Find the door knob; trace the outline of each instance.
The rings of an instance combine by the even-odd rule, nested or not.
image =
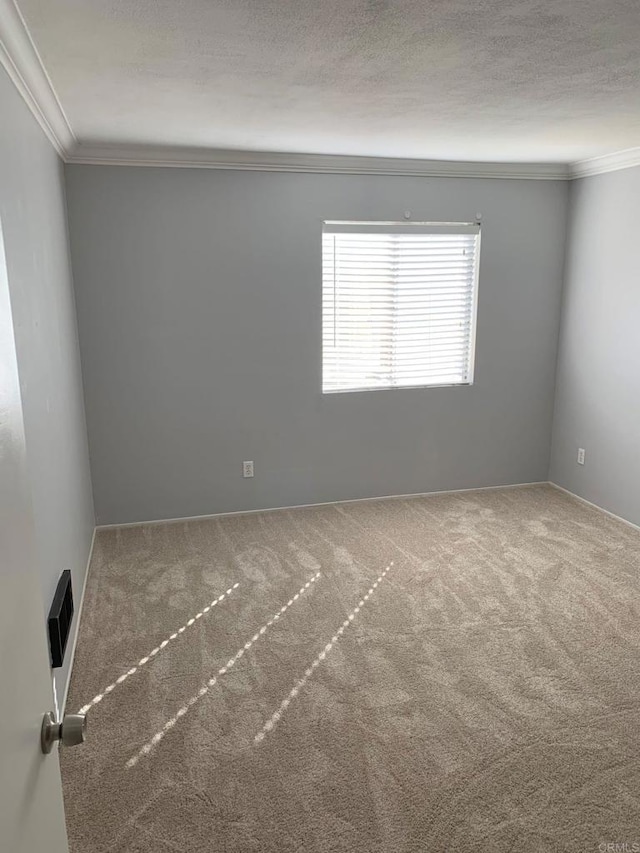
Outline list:
[[[44,716],[41,731],[41,744],[42,752],[46,754],[50,753],[55,742],[59,741],[66,746],[74,746],[83,743],[85,739],[87,722],[85,714],[70,714],[64,716],[62,722],[56,722],[53,712],[47,712]]]

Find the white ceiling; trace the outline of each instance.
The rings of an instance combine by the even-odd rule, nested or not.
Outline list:
[[[76,138],[82,143],[135,144],[456,160],[570,162],[640,145],[640,0],[235,0],[16,0]]]

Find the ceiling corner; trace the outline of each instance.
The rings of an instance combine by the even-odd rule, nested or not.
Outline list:
[[[76,146],[76,139],[22,15],[14,0],[0,0],[0,63],[5,69],[18,91],[61,158],[66,161],[70,151]]]
[[[575,179],[597,175],[628,168],[640,166],[640,147],[635,147],[600,156],[577,161],[571,164],[570,171],[570,178]]]

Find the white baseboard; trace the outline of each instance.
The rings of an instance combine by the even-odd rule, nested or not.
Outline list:
[[[592,502],[549,480],[549,485],[562,492],[589,506],[622,523],[640,532],[640,526]]]
[[[89,551],[79,605],[74,614],[75,620],[75,630],[73,635],[69,658],[69,666],[60,709],[61,718],[65,712],[72,673],[76,649],[80,628],[82,612],[87,586],[97,529],[94,525]]]
[[[547,485],[549,481],[537,481],[533,482],[486,486],[462,489],[443,490],[427,492],[396,495],[386,495],[363,498],[329,501],[307,504],[301,504],[286,506],[268,507],[256,509],[216,513],[194,516],[148,520],[142,521],[98,525],[96,530],[119,529],[137,527],[147,525],[168,524],[211,519],[223,517],[261,513],[295,509],[310,508],[342,504],[360,503],[387,500],[396,500],[452,494],[460,494],[491,490],[524,488],[539,485]]]

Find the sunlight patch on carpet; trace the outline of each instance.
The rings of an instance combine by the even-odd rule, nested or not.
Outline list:
[[[341,625],[328,643],[306,670],[304,674],[295,684],[278,708],[264,725],[262,729],[254,738],[254,745],[258,745],[269,732],[273,731],[290,705],[297,697],[315,671],[325,659],[344,632],[353,622],[360,611],[376,590],[394,564],[392,561],[372,585]]]
[[[134,767],[142,757],[149,754],[165,736],[188,711],[214,687],[220,677],[225,675],[244,655],[281,617],[321,576],[321,572],[317,572],[314,576],[302,586],[298,592],[287,601],[270,620],[257,631],[216,674],[203,685],[197,693],[190,697],[187,701],[139,751],[125,763],[128,768]]]
[[[105,688],[88,703],[80,708],[78,713],[83,714],[99,703],[119,685],[123,683],[137,672],[150,661],[172,641],[182,634],[190,627],[236,590],[240,584],[236,583],[211,602],[182,626],[165,639],[156,647],[139,660],[137,664],[121,675],[112,683]]]

